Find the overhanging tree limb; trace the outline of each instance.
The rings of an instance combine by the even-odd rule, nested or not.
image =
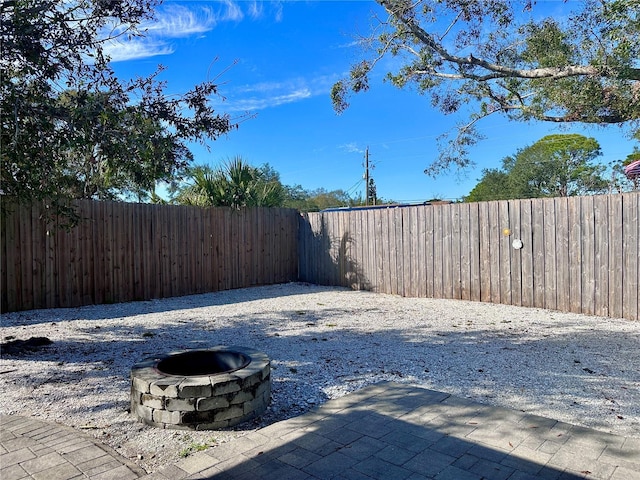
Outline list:
[[[578,76],[597,76],[602,74],[603,70],[591,65],[569,65],[558,67],[537,68],[529,69],[519,69],[493,63],[481,58],[476,58],[472,53],[465,57],[451,54],[439,43],[413,20],[405,16],[400,9],[393,8],[392,2],[385,0],[380,0],[380,2],[390,14],[402,22],[410,30],[412,34],[435,53],[439,54],[444,60],[458,65],[479,67],[493,73],[485,75],[477,75],[461,73],[456,75],[440,73],[434,70],[425,71],[416,73],[432,74],[451,79],[463,79],[467,78],[479,81],[484,81],[501,78],[546,79],[557,79]],[[628,68],[623,77],[630,80],[640,80],[640,68]]]
[[[562,21],[517,12],[516,6],[521,5],[524,11],[540,9],[540,5],[527,1],[490,0],[433,2],[425,0],[377,0],[389,17],[380,24],[381,34],[373,30],[367,42],[376,55],[355,64],[348,79],[342,80],[331,93],[335,108],[338,113],[348,106],[347,96],[369,88],[369,74],[388,56],[400,58],[402,67],[386,76],[398,87],[415,86],[420,93],[430,95],[433,105],[445,114],[456,113],[462,105],[479,105],[479,110],[472,114],[474,124],[488,112],[501,113],[512,119],[623,125],[632,130],[640,125],[640,21],[640,0],[585,0],[567,5]],[[472,141],[463,128],[464,148],[455,155],[442,155],[436,162],[436,171],[449,165],[468,165],[468,159],[462,159]],[[458,144],[458,136],[452,142]]]

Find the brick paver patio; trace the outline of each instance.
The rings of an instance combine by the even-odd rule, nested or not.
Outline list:
[[[379,479],[497,480],[572,479],[640,480],[640,438],[618,436],[512,410],[482,405],[444,393],[396,383],[381,383],[328,402],[307,414],[271,425],[225,444],[198,453],[146,476],[134,465],[81,433],[67,428],[17,416],[0,416],[0,463],[2,480],[68,480],[78,478],[105,480],[165,480],[228,479],[232,480]]]

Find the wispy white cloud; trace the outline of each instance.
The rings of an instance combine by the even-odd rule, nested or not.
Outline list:
[[[310,79],[296,78],[284,81],[262,82],[240,86],[225,91],[226,96],[225,110],[232,111],[255,111],[301,101],[320,95],[328,96],[331,86],[335,79],[327,76],[317,76]]]
[[[237,2],[230,0],[226,0],[222,3],[225,7],[219,15],[219,21],[241,21],[244,17],[242,10]]]
[[[226,0],[196,7],[174,4],[168,4],[158,9],[154,19],[140,25],[139,29],[145,36],[128,38],[125,34],[120,38],[111,42],[106,45],[105,51],[114,62],[171,54],[176,50],[170,42],[174,39],[203,35],[212,30],[219,24],[225,22],[238,22],[244,19],[245,15],[238,2]],[[115,26],[105,32],[105,36],[109,36],[123,32],[126,26]]]
[[[155,42],[148,39],[140,39],[136,41],[117,41],[110,42],[104,45],[104,53],[110,57],[112,62],[124,61],[145,58],[162,55],[168,55],[174,52],[173,47],[167,43],[159,41]]]
[[[258,1],[254,0],[249,5],[248,10],[249,16],[253,19],[257,19],[262,18],[264,11],[264,4],[262,1]]]
[[[339,145],[338,148],[348,153],[363,153],[366,151],[355,142],[350,142],[350,143]]]
[[[274,2],[275,12],[275,21],[278,22],[282,21],[283,17],[283,2],[281,1],[276,1]]]
[[[204,33],[213,29],[219,21],[223,21],[229,18],[235,19],[238,15],[234,12],[221,15],[217,14],[209,7],[201,7],[196,10],[180,5],[169,4],[158,12],[154,20],[141,25],[141,30],[151,37],[158,37],[179,38]]]
[[[229,111],[234,111],[253,112],[286,104],[297,102],[312,97],[311,91],[306,88],[296,90],[285,93],[262,96],[251,96],[237,100],[227,101],[225,109]]]

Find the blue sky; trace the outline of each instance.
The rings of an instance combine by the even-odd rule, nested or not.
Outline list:
[[[269,164],[280,174],[282,182],[288,185],[300,184],[306,189],[342,189],[354,195],[364,195],[364,150],[369,147],[372,172],[380,197],[403,202],[416,202],[434,198],[458,199],[469,193],[480,177],[482,169],[499,167],[503,158],[551,133],[579,133],[597,138],[604,154],[598,161],[606,163],[626,157],[635,146],[618,127],[585,129],[576,126],[563,130],[553,125],[541,123],[512,123],[501,117],[490,118],[480,123],[480,130],[487,138],[471,150],[476,165],[462,175],[451,173],[433,179],[422,172],[437,155],[436,137],[454,128],[465,116],[445,116],[432,108],[429,99],[409,90],[400,90],[383,81],[383,68],[372,77],[370,91],[352,97],[350,108],[340,116],[333,111],[330,99],[330,87],[348,72],[350,65],[360,59],[361,51],[356,41],[359,35],[367,35],[373,14],[382,12],[374,1],[190,1],[168,0],[158,9],[156,21],[148,24],[146,38],[111,46],[114,71],[122,78],[151,74],[160,63],[166,67],[160,78],[166,81],[168,93],[181,93],[206,79],[216,79],[225,101],[219,100],[219,109],[242,121],[238,129],[211,143],[209,151],[197,145],[192,146],[198,164],[216,165],[228,158],[240,156],[254,165]],[[561,14],[572,2],[550,1],[541,3],[552,13]]]

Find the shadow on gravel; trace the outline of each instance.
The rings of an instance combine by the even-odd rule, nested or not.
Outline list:
[[[101,320],[118,319],[133,316],[202,308],[263,300],[271,298],[278,298],[293,295],[304,295],[304,290],[308,289],[310,293],[341,290],[350,291],[346,288],[314,285],[301,282],[295,284],[301,288],[292,292],[287,284],[279,284],[183,296],[115,304],[92,305],[72,308],[66,308],[12,312],[3,314],[3,320],[5,324],[16,325],[36,325],[42,323],[60,322],[78,320]]]
[[[55,383],[73,385],[82,380],[98,386],[102,384],[127,392],[131,365],[149,356],[176,350],[208,348],[218,345],[247,346],[265,352],[272,362],[273,398],[270,411],[262,420],[263,424],[299,415],[326,401],[330,389],[338,387],[350,391],[381,380],[417,383],[490,403],[501,403],[499,398],[507,392],[519,394],[533,404],[567,402],[559,408],[570,409],[592,400],[593,392],[601,392],[609,416],[619,416],[617,399],[604,393],[613,387],[621,391],[640,383],[640,373],[621,364],[620,359],[637,354],[638,340],[624,333],[581,330],[567,334],[556,334],[552,331],[543,338],[527,338],[502,330],[498,332],[475,329],[448,331],[387,329],[366,331],[341,328],[339,318],[350,313],[342,309],[310,309],[303,311],[284,311],[226,318],[227,326],[217,326],[215,320],[187,310],[183,320],[147,328],[142,324],[113,326],[99,324],[82,330],[92,340],[58,340],[42,349],[19,352],[3,351],[3,361],[51,362],[37,374],[25,377],[18,371],[8,371],[0,379],[36,389]],[[57,394],[72,405],[76,389],[60,389]],[[465,376],[467,386],[461,389],[456,380]],[[292,326],[286,332],[279,329],[285,320]],[[590,389],[591,397],[585,396],[585,384]],[[111,404],[95,405],[97,409],[108,408]]]

